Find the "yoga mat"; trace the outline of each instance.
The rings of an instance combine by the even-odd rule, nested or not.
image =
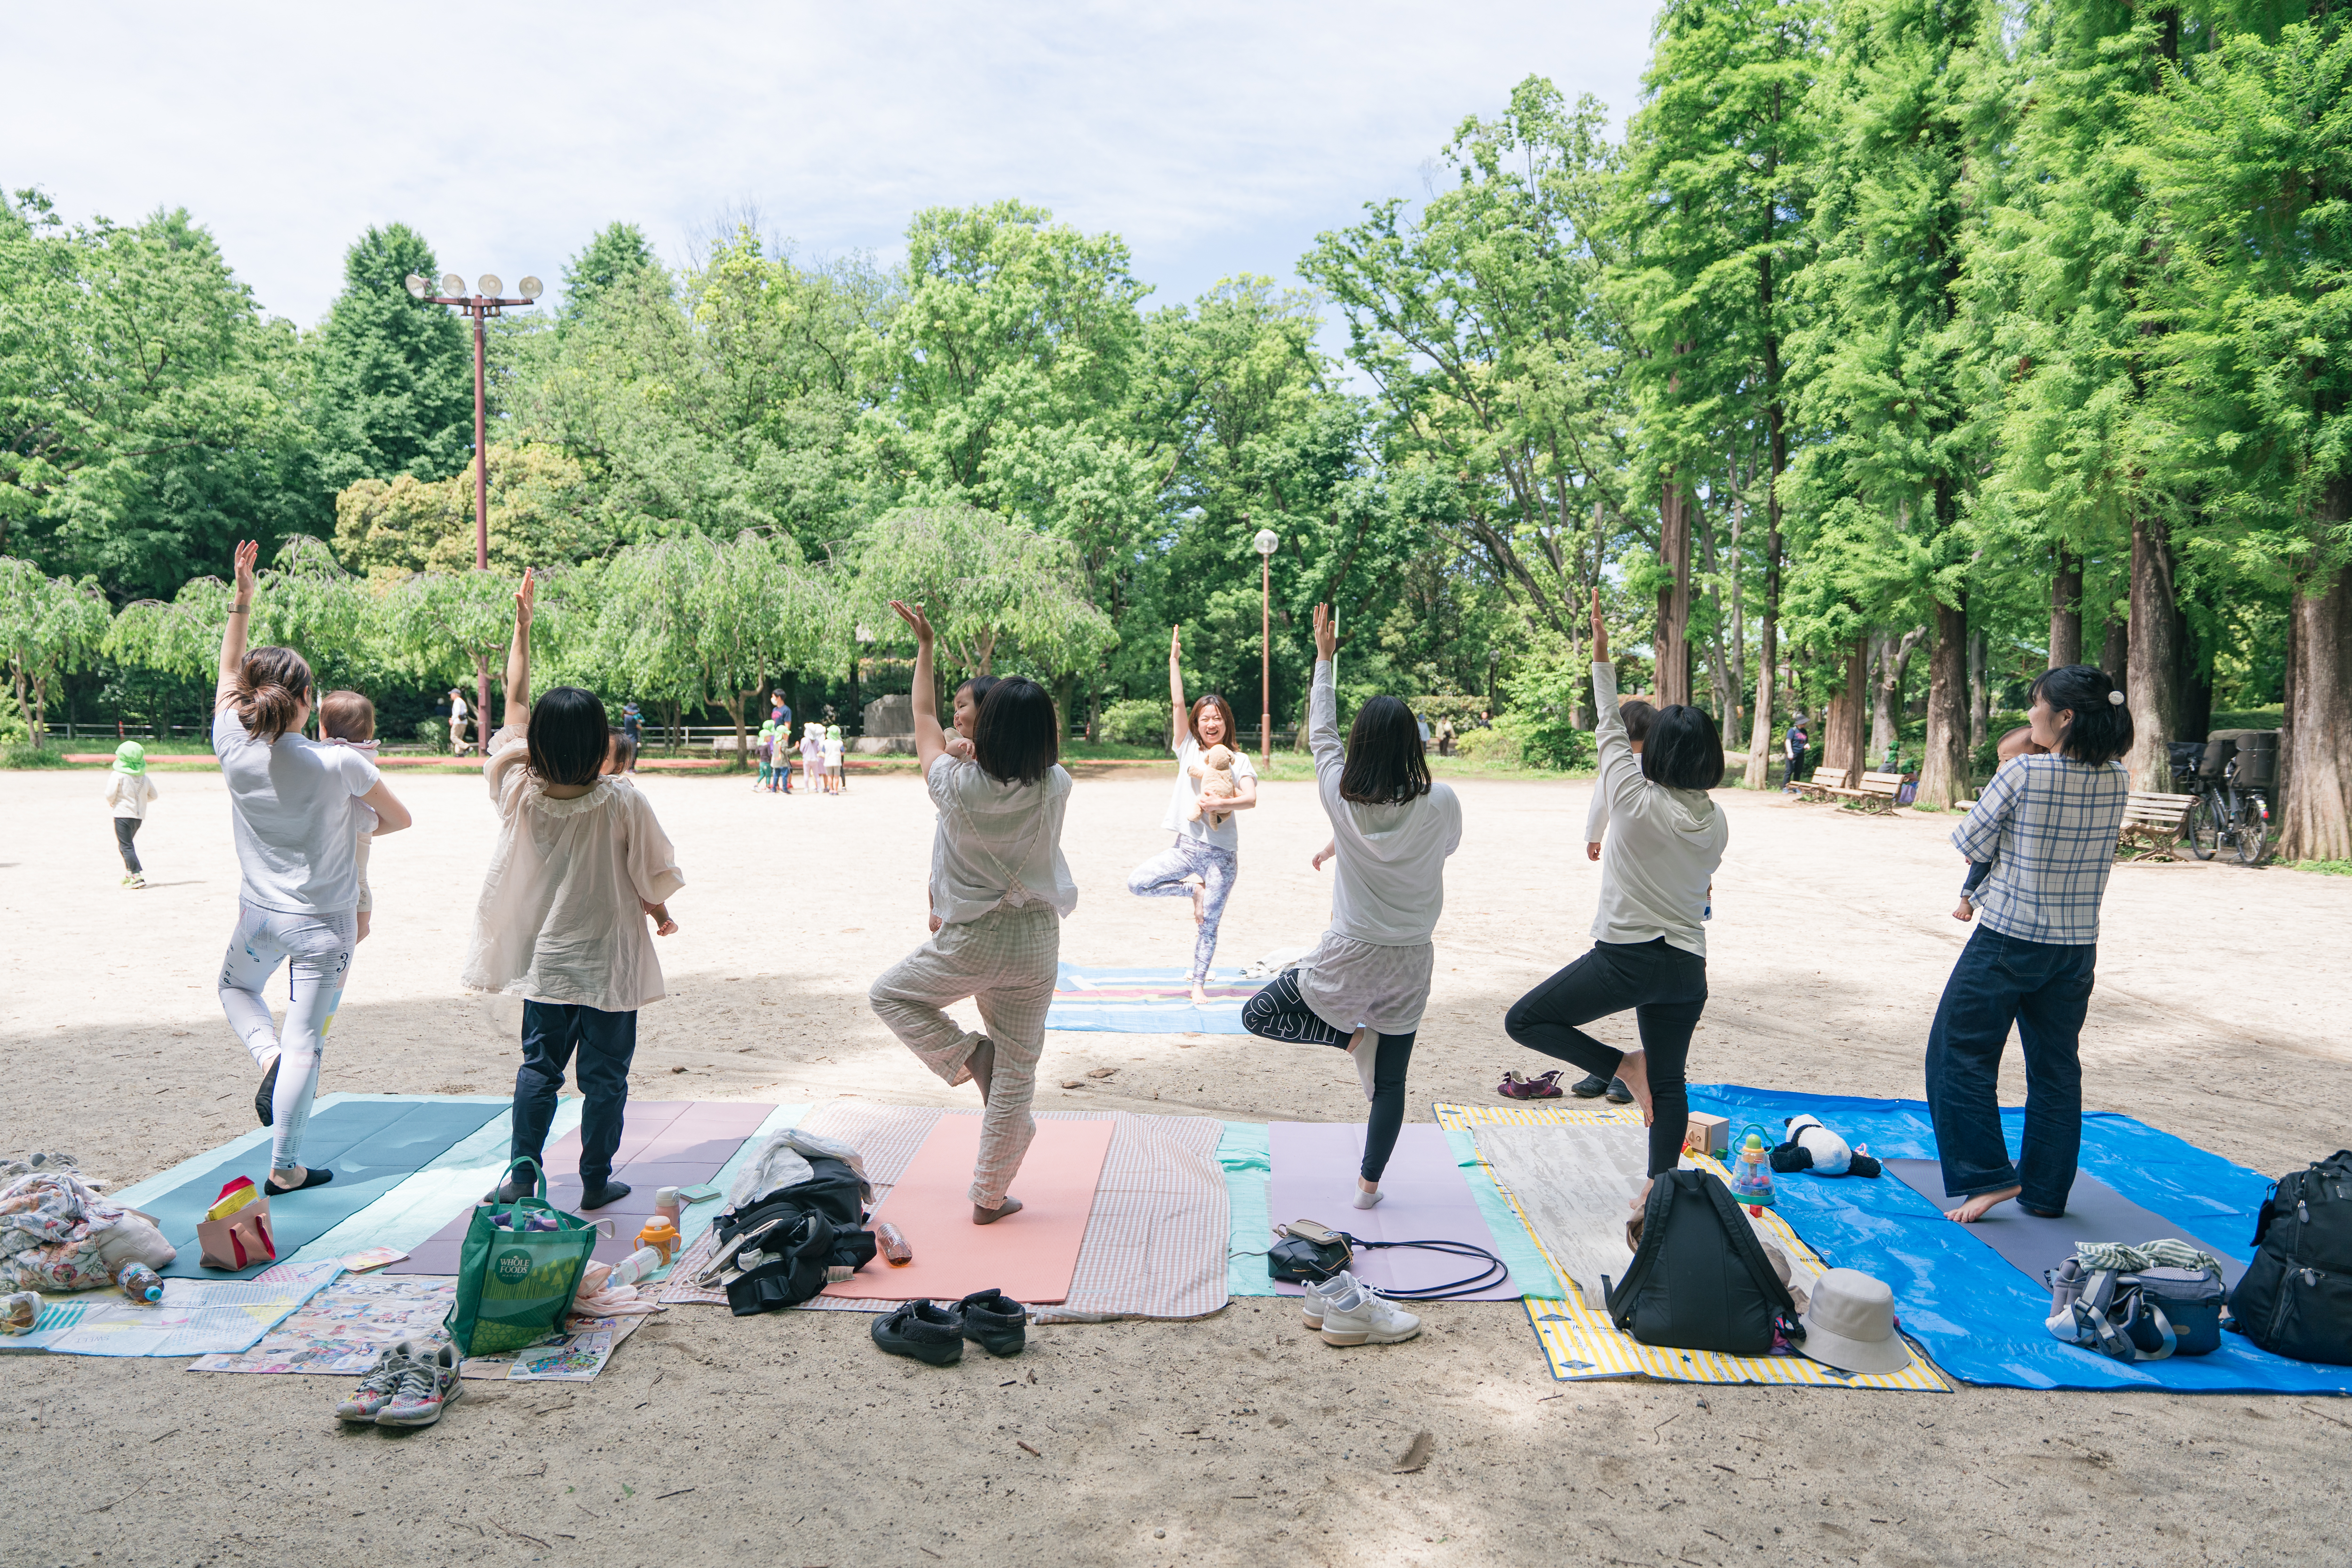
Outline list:
[[[1891,1285],[1904,1329],[1947,1372],[1967,1382],[1996,1386],[2170,1390],[2175,1392],[2352,1395],[2352,1368],[2295,1362],[2263,1352],[2240,1334],[2224,1333],[2221,1348],[2209,1356],[2125,1364],[2056,1340],[2046,1329],[2048,1291],[1899,1179],[1823,1178],[1801,1173],[1777,1176],[1778,1212],[1827,1262],[1871,1273]],[[2154,1234],[2189,1232],[2211,1239],[2247,1238],[2272,1181],[2125,1115],[2091,1112],[2084,1116],[2082,1170],[2166,1222]],[[1932,1125],[1925,1103],[1801,1094],[1719,1083],[1691,1086],[1692,1108],[1777,1128],[1784,1117],[1809,1113],[1880,1158],[1935,1158]],[[2022,1108],[2005,1108],[2001,1118],[2012,1148],[2021,1142]],[[2241,1262],[2251,1255],[2251,1246],[2222,1243],[2221,1255]]]
[[[1023,1211],[990,1226],[973,1225],[970,1192],[982,1119],[974,1113],[944,1113],[873,1216],[898,1226],[915,1253],[906,1268],[867,1267],[848,1281],[827,1286],[824,1294],[838,1299],[956,1299],[993,1287],[1024,1304],[1060,1303],[1068,1298],[1113,1130],[1109,1118],[1041,1118],[1013,1188],[1024,1205]]]
[[[2171,1236],[2215,1255],[2221,1262],[2225,1284],[2233,1290],[2246,1265],[2179,1226],[2125,1198],[2102,1180],[2078,1172],[2063,1215],[2053,1219],[2029,1215],[2013,1201],[2005,1202],[1964,1228],[2022,1270],[2037,1285],[2045,1285],[2045,1270],[2057,1269],[2084,1242],[2123,1242],[2133,1244]],[[1966,1200],[1945,1194],[1940,1161],[1906,1158],[1884,1160],[1885,1169],[1948,1215]]]
[[[1175,1033],[1245,1034],[1240,1019],[1241,1008],[1265,982],[1242,980],[1236,971],[1213,969],[1204,988],[1212,999],[1208,1008],[1195,1008],[1190,998],[1190,971],[1182,968],[1084,968],[1066,962],[1059,965],[1056,985],[1045,1028],[1054,1030],[1171,1034]]]
[[[1271,1166],[1267,1124],[1250,1123],[1225,1123],[1217,1151],[1227,1192],[1230,1228],[1227,1249],[1227,1291],[1231,1296],[1270,1296],[1277,1294],[1265,1259],[1272,1241],[1267,1199]]]
[[[351,1095],[322,1099],[315,1107],[302,1143],[305,1164],[334,1172],[331,1185],[269,1199],[272,1236],[280,1260],[290,1260],[308,1244],[382,1197],[501,1112],[503,1103],[478,1099]],[[270,1265],[263,1261],[238,1272],[202,1269],[195,1226],[225,1185],[241,1175],[264,1183],[269,1169],[269,1133],[263,1131],[174,1167],[168,1187],[159,1176],[113,1197],[154,1217],[164,1236],[179,1251],[174,1262],[159,1271],[169,1278],[250,1279]]]
[[[1471,1243],[1499,1254],[1499,1249],[1442,1128],[1427,1124],[1404,1125],[1382,1177],[1383,1202],[1369,1211],[1352,1207],[1366,1129],[1360,1123],[1269,1124],[1268,1217],[1275,1225],[1307,1218],[1370,1241],[1442,1239]],[[1387,1289],[1412,1289],[1444,1284],[1475,1273],[1477,1260],[1412,1249],[1359,1252],[1352,1270],[1364,1282]],[[1527,1286],[1507,1278],[1457,1300],[1516,1301]],[[1300,1294],[1299,1285],[1276,1284],[1276,1294]]]
[[[1500,1184],[1516,1197],[1531,1229],[1541,1240],[1546,1252],[1564,1268],[1588,1301],[1602,1301],[1602,1279],[1622,1280],[1633,1256],[1624,1235],[1632,1198],[1642,1190],[1648,1173],[1647,1129],[1636,1125],[1484,1125],[1475,1132],[1476,1145]]]
[[[626,1109],[623,1138],[615,1152],[614,1178],[633,1187],[628,1196],[595,1211],[580,1211],[580,1136],[577,1129],[546,1145],[549,1202],[593,1222],[609,1222],[592,1256],[598,1260],[616,1262],[636,1249],[635,1235],[651,1216],[659,1187],[709,1182],[778,1107],[765,1103],[633,1102]],[[410,1258],[392,1268],[402,1275],[453,1275],[458,1272],[472,1206],[469,1201],[434,1233],[409,1249]],[[472,1194],[477,1201],[489,1183]]]

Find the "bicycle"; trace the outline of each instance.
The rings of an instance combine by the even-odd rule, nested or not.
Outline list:
[[[2268,851],[2270,817],[2267,793],[2272,754],[2242,749],[2234,739],[2223,738],[2202,743],[2175,743],[2171,752],[2176,791],[2195,796],[2184,836],[2192,854],[2200,861],[2213,860],[2226,842],[2242,865],[2259,866]]]

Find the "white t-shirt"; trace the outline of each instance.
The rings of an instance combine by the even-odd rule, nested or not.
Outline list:
[[[1182,746],[1172,748],[1177,761],[1177,775],[1162,825],[1163,829],[1227,851],[1238,849],[1237,815],[1228,814],[1221,825],[1211,827],[1205,812],[1199,821],[1187,821],[1193,800],[1199,796],[1202,779],[1193,777],[1191,769],[1203,756],[1196,737],[1188,734]],[[1232,771],[1237,784],[1244,779],[1255,780],[1257,777],[1245,753],[1228,747],[1234,753]]]
[[[1318,659],[1310,695],[1310,743],[1316,766],[1318,793],[1332,826],[1336,855],[1330,929],[1338,935],[1377,946],[1416,946],[1429,941],[1444,904],[1443,864],[1460,844],[1462,821],[1458,798],[1445,782],[1433,781],[1429,794],[1397,804],[1373,805],[1345,800],[1339,792],[1344,770],[1344,748],[1337,726],[1332,665]]]
[[[829,768],[841,765],[844,754],[844,740],[828,735],[822,743],[822,753],[824,765]]]
[[[232,706],[216,713],[212,739],[231,799],[234,839],[242,871],[240,900],[261,909],[327,915],[355,910],[359,896],[354,845],[364,809],[358,799],[375,789],[381,776],[374,763],[351,747],[318,743],[290,733],[268,745],[250,736]]]
[[[1643,943],[1662,937],[1668,945],[1705,957],[1706,943],[1702,921],[1712,879],[1727,844],[1727,821],[1706,791],[1672,789],[1648,780],[1632,752],[1617,695],[1613,664],[1592,665],[1599,716],[1598,739],[1600,771],[1595,796],[1607,803],[1609,823],[1601,858],[1602,885],[1591,934],[1597,941],[1617,944]]]
[[[946,925],[971,922],[1002,904],[1016,907],[1042,899],[1065,918],[1075,909],[1078,894],[1059,845],[1072,779],[1057,764],[1038,785],[1001,784],[977,765],[943,754],[930,767],[926,782],[940,818],[933,909]]]
[[[147,773],[131,774],[112,772],[106,798],[114,817],[143,820],[147,805],[156,799],[159,792]]]

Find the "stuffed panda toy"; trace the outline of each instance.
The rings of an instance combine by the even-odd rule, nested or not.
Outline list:
[[[1881,1163],[1863,1150],[1851,1148],[1843,1138],[1811,1115],[1800,1115],[1786,1120],[1787,1141],[1770,1152],[1770,1165],[1777,1174],[1809,1170],[1824,1176],[1857,1176],[1874,1178],[1881,1174]]]

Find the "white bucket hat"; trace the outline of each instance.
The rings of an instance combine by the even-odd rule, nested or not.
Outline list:
[[[1845,1372],[1880,1374],[1901,1372],[1912,1363],[1911,1352],[1895,1330],[1892,1291],[1883,1281],[1854,1270],[1835,1267],[1823,1272],[1811,1291],[1809,1308],[1800,1320],[1807,1333],[1801,1350],[1810,1358]]]

